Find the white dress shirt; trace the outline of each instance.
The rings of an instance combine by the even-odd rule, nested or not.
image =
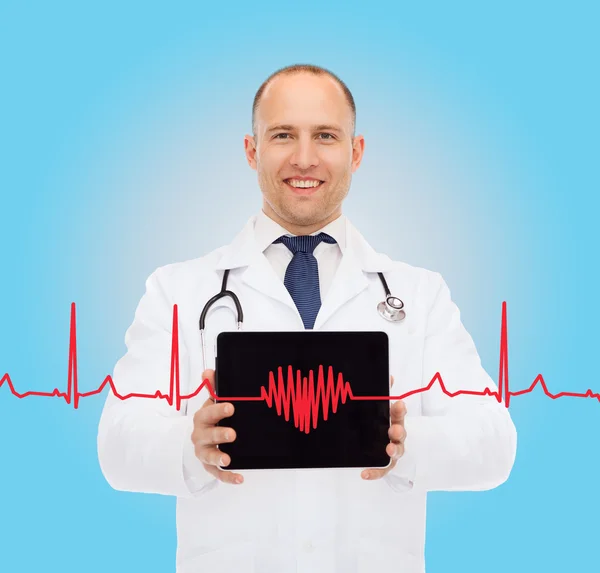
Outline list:
[[[345,231],[346,227],[345,215],[340,216],[319,230],[309,234],[314,235],[324,232],[336,240],[337,244],[333,244],[322,242],[318,244],[313,253],[317,261],[321,301],[325,301],[325,296],[332,282],[344,252],[346,243]],[[295,236],[269,217],[261,210],[257,217],[254,230],[256,239],[259,246],[279,277],[284,281],[286,270],[294,255],[287,246],[282,243],[272,243],[282,235]]]

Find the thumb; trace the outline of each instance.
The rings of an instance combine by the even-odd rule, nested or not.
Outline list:
[[[208,380],[208,385],[207,389],[211,395],[215,394],[215,371],[212,369],[206,369],[202,374],[202,383]],[[212,396],[208,399],[213,400]]]
[[[394,383],[394,378],[392,374],[390,384],[390,389],[391,389]]]

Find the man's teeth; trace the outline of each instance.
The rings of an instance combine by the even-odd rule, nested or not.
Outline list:
[[[321,182],[317,180],[303,181],[290,179],[292,180],[287,180],[287,183],[294,187],[303,188],[310,188],[317,187]]]

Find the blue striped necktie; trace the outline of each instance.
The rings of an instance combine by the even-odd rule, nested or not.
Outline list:
[[[332,244],[336,243],[335,239],[325,233],[320,233],[316,235],[294,236],[281,236],[273,243],[284,243],[294,255],[286,270],[284,284],[289,292],[300,314],[306,329],[312,329],[321,305],[317,259],[312,253],[320,242]]]

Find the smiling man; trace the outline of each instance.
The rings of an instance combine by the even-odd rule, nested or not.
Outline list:
[[[282,226],[291,225],[293,234],[309,234],[338,218],[342,212],[342,203],[349,191],[353,172],[359,167],[364,148],[364,137],[354,137],[355,123],[355,110],[353,97],[340,82],[327,74],[301,72],[293,68],[272,78],[258,91],[253,108],[253,137],[246,136],[244,140],[248,162],[252,168],[257,170],[259,185],[263,195],[263,212]]]
[[[257,171],[263,205],[230,244],[194,260],[161,267],[151,275],[126,338],[127,352],[115,367],[113,378],[121,394],[168,392],[174,303],[179,309],[180,394],[191,395],[202,378],[214,385],[214,358],[202,358],[197,322],[203,306],[220,290],[223,278],[244,304],[244,329],[262,331],[326,330],[335,331],[384,331],[388,334],[394,396],[426,386],[439,371],[449,392],[474,391],[451,398],[438,387],[392,402],[387,454],[391,462],[384,468],[235,472],[226,469],[231,460],[218,446],[236,440],[236,432],[225,424],[236,408],[233,403],[214,403],[206,388],[176,409],[162,400],[120,400],[109,394],[100,423],[98,438],[99,459],[106,478],[115,489],[177,496],[177,572],[202,572],[389,572],[424,573],[426,493],[433,490],[486,490],[502,484],[510,474],[516,454],[516,431],[507,409],[482,391],[498,389],[481,365],[477,351],[441,274],[395,260],[375,251],[342,213],[342,204],[365,151],[364,137],[355,135],[355,102],[347,86],[333,73],[317,66],[297,65],[278,70],[263,83],[255,97],[252,115],[253,135],[244,136],[246,162]],[[379,273],[383,273],[392,293],[401,293],[407,313],[402,321],[386,321],[375,311],[383,295]],[[206,348],[212,349],[218,332],[232,329],[231,305],[212,311]]]

